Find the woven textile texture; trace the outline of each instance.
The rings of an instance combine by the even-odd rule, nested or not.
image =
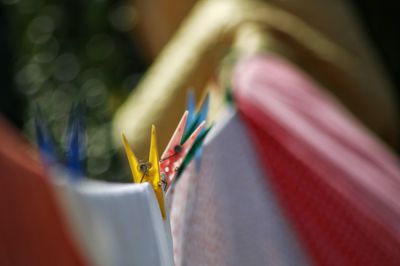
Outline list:
[[[243,125],[235,112],[227,110],[212,130],[205,143],[200,171],[197,176],[194,163],[188,167],[177,184],[172,202],[171,217],[172,232],[174,243],[175,262],[177,266],[186,265],[293,265],[308,265],[308,260],[277,204],[266,178],[262,173],[261,169]]]
[[[70,220],[72,228],[74,228],[77,237],[80,241],[82,248],[90,257],[93,265],[101,266],[116,265],[114,266],[137,265],[173,266],[172,242],[169,221],[163,221],[154,191],[149,183],[137,184],[116,184],[87,180],[80,183],[70,184],[59,182],[55,183],[56,188]]]
[[[234,76],[233,83],[235,98],[239,111],[249,131],[253,145],[284,210],[302,241],[315,264],[320,265],[398,265],[400,261],[400,177],[399,161],[393,154],[345,110],[342,106],[304,74],[283,60],[270,55],[247,58],[237,66]]]

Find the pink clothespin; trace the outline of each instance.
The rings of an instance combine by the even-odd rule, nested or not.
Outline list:
[[[188,111],[185,111],[173,135],[160,159],[160,166],[161,178],[163,181],[164,186],[164,190],[167,191],[176,174],[178,169],[181,165],[185,157],[194,143],[197,137],[205,125],[205,121],[201,122],[199,126],[195,129],[188,139],[183,143],[181,143],[185,131],[187,120],[189,113]]]

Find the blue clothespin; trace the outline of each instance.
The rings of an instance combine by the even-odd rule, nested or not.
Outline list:
[[[192,124],[194,120],[196,115],[195,111],[196,106],[195,97],[193,89],[191,89],[188,91],[187,98],[187,106],[186,110],[188,111],[188,115],[185,128],[185,132],[187,132]]]
[[[66,150],[66,167],[69,171],[72,179],[80,178],[84,176],[84,171],[83,164],[86,156],[85,149],[86,145],[85,140],[85,131],[82,113],[82,106],[79,102],[71,108],[69,120],[66,135],[65,152]]]
[[[66,154],[65,161],[57,153],[54,144],[52,135],[43,118],[40,108],[38,106],[35,115],[35,127],[38,147],[43,161],[46,167],[54,167],[58,164],[63,164],[66,168],[68,172],[68,176],[72,182],[82,178],[84,175],[83,163],[85,159],[85,138],[82,114],[82,108],[79,103],[71,108],[69,120],[66,135],[66,141],[64,147]]]
[[[47,125],[43,119],[43,115],[38,105],[36,107],[34,115],[35,127],[37,143],[40,155],[42,159],[46,166],[51,166],[57,162],[57,157],[54,145],[53,137],[48,129]]]
[[[199,118],[199,121],[206,120],[207,118],[209,107],[209,95],[208,92],[201,106],[200,110],[198,114]],[[202,154],[203,154],[203,146],[202,144],[196,152],[194,156],[195,161],[195,165],[197,173],[200,171]],[[205,129],[206,128],[203,128],[201,133],[203,133],[204,135]]]
[[[202,121],[206,121],[208,113],[209,107],[209,93],[207,93],[199,109],[196,113],[194,111],[195,107],[195,99],[194,95],[193,90],[190,90],[188,94],[187,103],[187,110],[189,111],[189,115],[187,124],[184,136],[181,141],[186,141],[193,131],[199,126]],[[201,147],[197,149],[197,150],[194,156],[195,160],[196,170],[199,171],[201,164],[201,159],[203,148]],[[204,127],[200,133],[204,132],[205,128]]]

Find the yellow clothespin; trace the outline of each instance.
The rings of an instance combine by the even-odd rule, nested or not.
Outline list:
[[[148,162],[139,162],[137,158],[130,147],[128,142],[124,134],[122,134],[123,142],[126,154],[127,155],[133,178],[134,183],[138,183],[149,182],[152,186],[155,192],[163,219],[167,218],[164,203],[164,196],[162,187],[162,181],[160,177],[159,158],[158,154],[157,145],[156,130],[154,125],[152,125],[151,134],[151,140],[150,145],[149,158]]]

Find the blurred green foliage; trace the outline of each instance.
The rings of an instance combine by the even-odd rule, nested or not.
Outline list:
[[[136,17],[134,8],[126,1],[96,0],[0,0],[5,7],[8,23],[7,37],[14,54],[14,79],[16,88],[27,100],[24,124],[24,132],[33,143],[35,140],[33,121],[33,112],[35,105],[39,105],[43,111],[57,142],[63,141],[69,111],[73,102],[79,100],[86,105],[85,119],[87,124],[87,155],[86,172],[90,177],[112,181],[129,181],[126,161],[119,161],[112,143],[110,133],[110,122],[114,112],[136,83],[146,68],[135,41],[132,33]]]

